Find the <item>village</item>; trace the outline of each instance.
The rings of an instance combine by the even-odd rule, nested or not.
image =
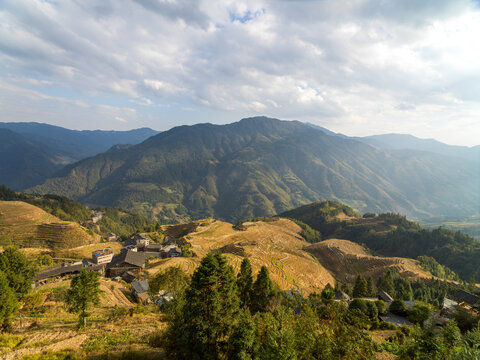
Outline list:
[[[149,293],[149,284],[147,280],[141,278],[141,275],[150,259],[157,258],[164,259],[184,256],[181,246],[177,245],[177,240],[165,237],[162,244],[152,243],[146,236],[139,234],[135,234],[123,242],[124,246],[120,249],[120,253],[115,255],[113,247],[107,247],[93,251],[90,258],[85,258],[80,261],[69,263],[63,263],[59,265],[40,270],[35,277],[32,287],[37,287],[48,282],[60,281],[72,275],[77,274],[83,269],[87,271],[95,271],[105,278],[109,278],[114,281],[122,281],[130,285],[131,292],[134,298],[141,304],[147,304],[152,303],[152,299]],[[162,305],[174,299],[171,293],[161,292],[154,299],[158,305]],[[116,234],[110,233],[107,236],[107,240],[110,242],[122,241]]]
[[[478,316],[479,312],[480,298],[480,290],[478,289],[473,294],[461,289],[457,289],[454,293],[443,299],[443,303],[439,311],[431,312],[431,317],[434,321],[435,325],[439,326],[443,326],[451,320],[455,312],[459,310],[464,311],[473,316]],[[405,325],[410,326],[414,325],[406,316],[391,311],[391,306],[395,299],[385,291],[379,290],[376,297],[360,298],[357,299],[371,302],[375,302],[379,300],[385,302],[387,311],[383,314],[379,314],[379,319],[385,322],[399,327]],[[334,297],[335,301],[344,302],[349,306],[353,300],[349,295],[342,291],[336,291]],[[416,301],[404,301],[407,311],[412,309],[419,303]]]

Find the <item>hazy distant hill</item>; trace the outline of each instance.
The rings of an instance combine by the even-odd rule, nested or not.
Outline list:
[[[40,123],[26,123],[6,122],[0,124],[0,128],[10,129],[28,139],[33,141],[58,154],[70,158],[71,162],[80,160],[106,151],[116,144],[137,144],[158,133],[158,132],[148,128],[143,128],[126,131],[85,130],[81,131],[68,129],[56,126]]]
[[[33,186],[43,181],[64,165],[65,159],[36,142],[28,139],[10,130],[0,128],[0,184],[4,184],[16,190],[22,189]]]
[[[132,209],[166,220],[214,217],[233,221],[257,216],[272,215],[303,204],[322,199],[338,199],[362,211],[396,211],[413,216],[427,216],[439,214],[471,214],[478,211],[478,172],[470,162],[430,153],[414,151],[383,151],[354,140],[329,135],[306,124],[260,117],[247,119],[228,125],[199,124],[192,126],[180,126],[152,137],[140,144],[126,149],[101,154],[68,166],[55,177],[36,187],[32,191],[62,194],[92,205],[113,205]]]
[[[433,139],[422,139],[406,134],[385,134],[381,135],[374,135],[355,139],[382,149],[406,149],[426,151],[448,156],[464,158],[468,160],[480,162],[480,146],[469,147],[463,146],[457,146],[445,144]]]

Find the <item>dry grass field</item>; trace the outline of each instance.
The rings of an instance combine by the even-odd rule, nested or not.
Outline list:
[[[211,251],[219,251],[225,254],[236,271],[238,271],[244,255],[250,259],[254,273],[258,272],[261,266],[266,265],[270,272],[272,279],[284,290],[299,289],[305,296],[316,290],[321,290],[328,283],[334,284],[334,278],[316,259],[307,252],[302,249],[309,245],[299,234],[301,230],[299,226],[287,219],[281,219],[271,222],[258,221],[246,226],[246,230],[242,231],[235,230],[231,224],[211,219],[198,221],[189,226],[183,225],[173,225],[165,228],[167,235],[182,234],[189,230],[192,231],[184,237],[192,245],[192,249],[197,256],[193,258],[174,258],[154,261],[150,263],[148,270],[152,274],[170,266],[179,266],[191,274],[203,257]]]
[[[35,206],[19,201],[0,201],[0,237],[4,239],[9,239],[16,245],[22,247],[32,248],[36,247],[40,248],[63,249],[98,242],[100,236],[94,236],[87,233],[86,229],[75,223],[63,221]]]
[[[347,240],[334,239],[330,239],[306,247],[305,250],[312,254],[334,275],[337,280],[344,282],[352,282],[359,273],[365,276],[370,276],[376,279],[388,269],[394,269],[403,277],[412,279],[419,278],[431,279],[432,275],[421,268],[418,261],[413,259],[394,257],[379,257],[368,254],[362,246]]]
[[[100,297],[101,303],[91,310],[87,323],[87,330],[77,330],[77,315],[66,312],[64,304],[64,295],[70,284],[70,280],[52,282],[39,287],[33,290],[42,294],[43,303],[35,314],[23,314],[22,319],[18,317],[14,323],[13,331],[7,336],[15,340],[10,348],[0,348],[0,359],[5,360],[21,359],[26,356],[47,352],[55,352],[65,350],[83,351],[91,354],[108,352],[112,353],[119,352],[129,349],[147,349],[147,351],[156,351],[148,346],[149,336],[167,325],[162,316],[154,305],[140,309],[123,294],[130,291],[120,283],[108,280],[102,278],[100,288],[102,292]],[[120,314],[118,309],[126,309]]]

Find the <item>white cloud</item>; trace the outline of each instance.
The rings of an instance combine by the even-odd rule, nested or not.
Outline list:
[[[474,2],[468,0],[382,1],[378,0],[310,1],[243,0],[239,1],[186,0],[110,1],[101,0],[52,2],[40,0],[5,0],[0,7],[0,65],[6,82],[25,88],[24,99],[11,96],[7,108],[4,100],[2,119],[20,114],[26,119],[24,106],[32,106],[32,121],[47,121],[52,115],[36,101],[43,96],[64,103],[79,101],[86,105],[83,123],[98,126],[99,116],[106,110],[96,105],[102,101],[115,103],[115,110],[107,114],[102,126],[119,126],[116,116],[133,124],[157,118],[159,122],[177,116],[185,109],[213,109],[219,117],[210,121],[219,122],[232,118],[224,114],[249,115],[253,113],[318,122],[337,131],[360,135],[366,132],[407,132],[426,137],[431,133],[445,141],[473,144],[478,142],[480,126],[475,120],[480,116],[480,51],[476,45],[480,27],[480,13]],[[52,96],[45,89],[64,89],[71,96]],[[136,113],[130,113],[128,104],[138,105]],[[153,104],[172,104],[165,115],[166,108]],[[71,111],[65,111],[64,118],[75,117]],[[465,123],[472,127],[466,132]],[[165,126],[152,123],[157,128]]]

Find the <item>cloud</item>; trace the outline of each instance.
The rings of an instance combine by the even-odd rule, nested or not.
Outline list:
[[[442,139],[452,142],[462,138],[462,128],[452,132],[452,124],[461,124],[480,115],[480,50],[475,46],[480,28],[480,10],[475,2],[467,0],[384,1],[378,0],[312,1],[234,0],[176,0],[118,1],[96,0],[81,1],[5,0],[0,7],[0,66],[8,83],[35,89],[61,88],[89,106],[93,119],[99,114],[98,102],[114,103],[116,108],[129,108],[129,104],[138,105],[136,114],[114,114],[107,123],[117,127],[116,115],[131,124],[134,116],[141,122],[157,118],[159,122],[178,115],[186,108],[207,109],[218,116],[210,121],[218,122],[231,117],[224,114],[249,115],[255,113],[318,122],[335,130],[359,135],[366,131],[391,132],[396,129],[426,137],[432,130]],[[462,142],[474,143],[474,132],[480,133],[480,124]],[[25,106],[25,101],[13,98],[8,108]],[[159,103],[172,105],[168,107],[152,106]]]

